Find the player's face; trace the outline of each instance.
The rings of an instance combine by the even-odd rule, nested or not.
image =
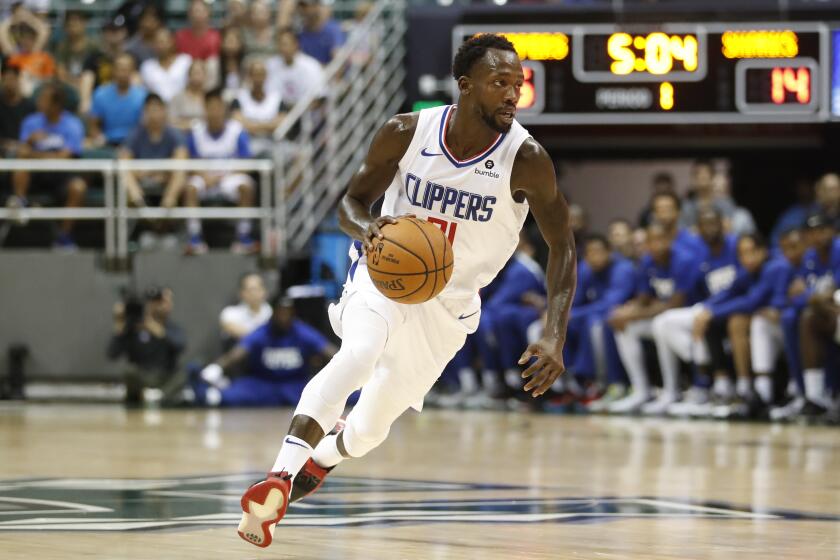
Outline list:
[[[828,174],[821,178],[817,186],[816,194],[817,202],[823,206],[835,206],[840,204],[840,177],[834,174]]]
[[[607,247],[600,241],[590,241],[585,248],[584,258],[587,263],[595,272],[599,272],[605,269],[609,263],[610,257],[610,253]]]
[[[167,114],[166,113],[166,107],[161,103],[155,102],[151,102],[144,108],[144,120],[147,127],[157,130],[161,130],[165,126]]]
[[[257,88],[262,88],[264,85],[267,78],[267,73],[264,63],[257,61],[252,64],[250,71],[250,78],[253,86]]]
[[[243,302],[250,306],[255,306],[260,304],[265,301],[266,293],[265,287],[261,277],[257,275],[251,275],[244,279],[240,295]]]
[[[662,228],[656,227],[648,228],[647,237],[647,250],[657,262],[666,260],[670,252],[671,246],[671,241],[669,237]]]
[[[287,306],[277,306],[273,312],[272,321],[274,326],[284,331],[288,330],[291,326],[294,318],[294,308]]]
[[[133,59],[129,56],[121,56],[116,59],[114,66],[114,72],[113,76],[116,84],[122,87],[130,85],[134,67]]]
[[[807,230],[807,241],[810,246],[817,248],[826,248],[830,246],[833,240],[835,232],[833,227],[829,226],[825,226],[821,227],[818,227]]]
[[[757,272],[767,257],[767,252],[765,248],[757,246],[753,240],[749,238],[742,238],[738,244],[738,256],[739,262],[744,269],[751,274]]]
[[[802,236],[798,233],[792,233],[780,239],[780,248],[784,256],[790,263],[797,264],[799,263],[805,251],[806,247]]]
[[[716,214],[703,213],[698,220],[698,227],[701,237],[708,243],[713,243],[721,238],[723,231],[723,226],[720,218]]]
[[[217,130],[223,128],[226,120],[226,109],[224,101],[218,98],[210,98],[205,104],[205,109],[208,126],[212,129]]]
[[[653,206],[653,215],[657,223],[669,228],[676,224],[679,217],[679,210],[673,199],[669,197],[658,197],[654,199]]]
[[[164,28],[159,30],[155,36],[154,48],[157,56],[160,58],[167,56],[173,49],[173,41],[171,33],[166,29]]]
[[[712,168],[708,165],[704,164],[700,164],[693,167],[691,173],[691,180],[692,188],[703,193],[710,192],[712,186],[713,172]]]
[[[617,222],[609,226],[608,237],[611,244],[614,248],[624,247],[631,242],[632,232],[628,224],[621,222]]]
[[[482,60],[478,61],[473,67],[470,79],[473,84],[469,94],[474,96],[475,101],[480,117],[488,127],[498,132],[504,133],[510,130],[516,113],[516,107],[520,97],[520,90],[524,81],[524,75],[519,58],[515,52],[489,49]]]

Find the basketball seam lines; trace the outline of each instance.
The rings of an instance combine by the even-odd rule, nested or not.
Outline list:
[[[428,268],[424,260],[418,255],[401,244],[391,239],[386,238],[389,242],[402,249],[413,256],[423,264],[425,270],[424,274],[428,274]],[[418,292],[425,286],[427,279],[421,285],[411,292],[398,297],[388,297],[393,300],[397,300],[412,296]],[[381,272],[377,269],[373,268],[374,271],[378,273]],[[370,263],[369,262],[368,267],[370,270]]]
[[[437,262],[436,255],[434,248],[430,240],[421,226],[417,222],[417,218],[410,218],[409,220],[412,224],[416,226],[426,240],[433,258],[434,270],[435,271],[432,290],[431,289],[431,294],[434,294],[436,290],[437,278],[437,270],[439,270],[437,266]]]

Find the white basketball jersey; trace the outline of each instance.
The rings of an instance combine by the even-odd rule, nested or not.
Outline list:
[[[439,226],[451,241],[455,257],[452,277],[440,296],[447,299],[473,299],[481,288],[491,282],[515,251],[521,229],[528,212],[528,202],[517,203],[512,197],[510,180],[515,158],[521,145],[531,135],[515,120],[508,133],[500,133],[486,149],[467,160],[458,160],[446,146],[445,131],[457,107],[453,105],[421,110],[412,141],[400,162],[398,171],[385,194],[381,215],[398,216],[404,214],[414,214]],[[364,263],[360,241],[351,248],[351,259]]]

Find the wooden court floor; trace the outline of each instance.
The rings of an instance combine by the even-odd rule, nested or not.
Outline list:
[[[840,430],[835,428],[619,418],[430,411],[401,417],[384,445],[363,459],[343,463],[320,493],[294,507],[275,533],[275,544],[265,551],[255,548],[236,537],[239,493],[272,463],[290,416],[289,410],[171,411],[126,411],[116,406],[0,405],[0,559],[106,558],[382,560],[493,559],[840,559]]]

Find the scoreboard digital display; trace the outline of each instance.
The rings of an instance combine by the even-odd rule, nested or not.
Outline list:
[[[830,50],[832,38],[829,28],[823,23],[775,23],[716,23],[620,25],[588,24],[566,25],[460,25],[453,29],[453,52],[467,38],[480,33],[501,33],[511,40],[522,60],[526,77],[517,117],[525,124],[606,124],[818,122],[830,119]]]

